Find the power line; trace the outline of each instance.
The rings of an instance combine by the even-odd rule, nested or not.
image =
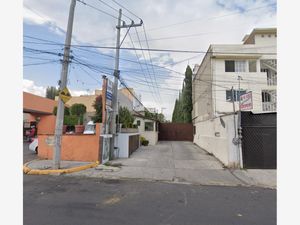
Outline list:
[[[149,87],[149,91],[151,89],[148,83],[148,79],[146,77],[145,72],[143,68],[139,58],[136,51],[135,50],[135,54],[140,67],[142,73]],[[131,37],[130,33],[128,33],[130,39],[132,43],[133,48],[134,46],[134,44]],[[155,98],[154,93],[152,91],[152,95],[155,100]],[[154,91],[154,88],[153,89]]]
[[[226,54],[234,54],[238,55],[240,54],[244,55],[246,54],[250,55],[254,54],[255,55],[259,54],[270,55],[277,55],[277,53],[271,52],[235,52],[231,51],[227,52],[217,51],[204,51],[188,50],[168,49],[155,49],[151,48],[147,49],[142,48],[120,47],[120,49],[127,50],[136,50],[145,51],[164,52],[168,52],[187,53],[199,54],[201,53],[205,54],[207,53]],[[74,45],[74,44],[70,46],[73,47],[89,48],[102,49],[116,49],[116,47],[112,46],[106,46],[86,45]],[[54,43],[43,43],[46,45],[62,45],[64,44]],[[42,43],[33,43],[36,44],[44,44]],[[250,49],[257,49],[255,48],[248,48]],[[262,47],[256,47],[260,49]],[[247,48],[243,48],[246,49],[248,49]],[[267,46],[270,47],[272,46]]]
[[[101,0],[97,0],[108,7],[112,9],[118,13],[119,11],[119,10],[113,7],[107,3]],[[122,16],[123,16],[129,19],[129,20],[133,20],[132,19],[123,13],[122,12]]]
[[[61,62],[58,60],[50,60],[46,62],[34,63],[25,64],[23,65],[24,67],[29,66],[42,65],[47,64],[51,64],[55,62],[56,63]]]
[[[108,13],[105,11],[98,8],[87,3],[80,0],[75,0],[83,4],[84,5],[94,9],[95,10],[107,15],[112,17],[116,19],[119,19],[117,17],[113,15]]]
[[[151,63],[153,73],[154,79],[156,86],[158,86],[156,78],[156,74],[154,69],[152,60],[150,51],[148,51],[150,61],[150,65]],[[145,29],[145,25],[143,23],[143,28],[144,34],[146,41],[147,47],[149,50],[149,45],[148,40]],[[161,99],[160,92],[158,92],[159,98],[161,102]]]
[[[147,64],[144,65],[146,65],[146,69],[148,73],[149,77],[150,80],[153,85],[154,83],[154,81],[151,75],[149,68]],[[137,32],[137,30],[135,27],[135,31],[137,35],[139,42],[140,47],[142,48],[142,47],[139,36]],[[157,95],[157,100],[155,100],[155,101],[159,100],[157,101],[160,101],[156,91],[155,90],[153,86],[154,93]],[[145,61],[146,61],[146,57],[145,56],[144,51],[142,51],[142,55]]]
[[[128,12],[139,19],[142,20],[141,18],[131,11],[116,1],[114,0],[112,0],[114,3],[123,8]]]

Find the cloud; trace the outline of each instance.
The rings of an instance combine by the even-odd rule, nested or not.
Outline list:
[[[46,88],[48,87],[42,86],[40,86],[36,85],[34,81],[26,79],[23,79],[23,91],[27,92],[40,96],[45,97],[46,95]],[[90,95],[94,94],[94,91],[90,90],[76,90],[70,89],[71,95],[74,96],[86,95]]]
[[[24,79],[23,80],[23,91],[27,92],[40,96],[45,97],[46,92],[46,88],[42,86],[38,86],[33,82],[35,81]]]
[[[266,6],[277,2],[273,0],[192,0],[188,1],[176,0],[154,0],[150,1],[146,0],[135,1],[117,0],[123,5],[142,18],[145,26],[150,48],[191,50],[206,51],[210,44],[239,44],[246,33],[250,33],[253,28],[276,26],[276,6]],[[102,46],[115,46],[116,34],[116,19],[92,9],[78,2],[76,4],[73,34],[74,39],[79,43],[85,43]],[[53,32],[57,32],[63,34],[66,30],[70,1],[52,0],[24,0],[24,7],[28,6],[37,13],[29,12],[24,13],[24,22],[48,26]],[[152,52],[151,53],[153,63],[162,66],[166,66],[175,62],[181,61],[194,56],[194,54],[184,53],[174,53]],[[172,106],[164,111],[170,115],[174,106],[176,95],[165,95],[159,104],[155,103],[152,95],[141,92],[143,101],[150,105],[164,107],[172,101]],[[178,73],[167,72],[166,79],[159,83],[168,87],[181,89],[181,84]],[[188,62],[193,69],[193,64],[200,64],[204,53],[198,57],[173,65],[167,67],[169,68],[184,73]],[[137,30],[143,48],[147,48],[143,28],[138,27],[131,29],[130,33],[136,47],[140,47],[136,31]],[[118,13],[107,7],[97,0],[86,0],[84,1],[116,17]],[[133,47],[128,36],[123,43],[123,47]],[[123,9],[123,13],[138,22],[140,21]],[[142,51],[137,51],[138,56],[141,61],[144,61]],[[119,8],[111,1],[104,1],[117,9]],[[150,64],[148,53],[145,51],[146,62]],[[161,88],[161,97],[165,93],[171,93]],[[133,51],[127,54],[135,58],[135,53]],[[161,69],[155,68],[156,74],[160,74]],[[181,38],[165,39],[170,37],[185,36]],[[121,32],[122,36],[127,32],[124,28]],[[133,88],[142,88],[137,83]],[[126,22],[130,22],[126,17],[122,17]],[[124,57],[125,51],[122,51],[120,55]],[[109,50],[98,50],[102,52],[109,52]],[[255,10],[248,10],[248,9],[258,8]],[[139,69],[139,65],[136,65],[136,69]]]

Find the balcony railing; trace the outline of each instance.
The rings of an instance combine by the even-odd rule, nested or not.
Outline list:
[[[268,73],[267,76],[267,84],[270,86],[277,85],[277,74],[272,73]]]
[[[262,102],[262,107],[263,111],[277,111],[276,103],[272,102]]]

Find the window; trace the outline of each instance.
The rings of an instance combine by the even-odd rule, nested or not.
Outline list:
[[[137,120],[137,126],[140,126],[140,120]]]
[[[238,101],[239,101],[239,96],[245,94],[246,92],[246,90],[240,90],[240,95],[238,90],[226,90],[226,101],[228,101],[232,102],[232,96],[235,102]]]
[[[235,72],[235,70],[234,61],[225,60],[225,72]]]
[[[237,61],[229,60],[225,60],[225,72],[245,72],[246,70],[246,61]]]
[[[235,72],[245,72],[246,70],[246,61],[235,61]]]
[[[145,131],[154,131],[154,126],[153,122],[145,122]]]
[[[249,72],[257,72],[256,67],[256,60],[249,60]]]
[[[269,93],[266,91],[262,91],[262,102],[271,102],[271,97],[270,93]]]

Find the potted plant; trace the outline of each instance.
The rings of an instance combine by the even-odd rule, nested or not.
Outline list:
[[[142,135],[140,139],[141,145],[146,146],[148,146],[149,142],[150,141],[146,140]]]
[[[76,126],[75,124],[75,133],[80,134],[82,134],[84,130],[83,120],[83,116],[86,112],[86,107],[85,105],[76,103],[77,104],[73,104],[70,109],[71,111],[71,115],[76,115],[78,118],[78,122]]]

